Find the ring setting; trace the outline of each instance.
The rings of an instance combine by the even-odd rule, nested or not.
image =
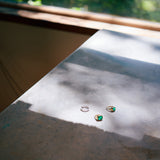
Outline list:
[[[112,106],[107,106],[106,110],[110,112],[115,112],[116,111],[116,107]]]
[[[83,112],[88,112],[89,111],[89,107],[87,106],[82,106],[80,110]]]
[[[94,117],[96,121],[102,121],[103,120],[103,116],[99,114],[96,114],[98,115],[94,115],[96,116]]]

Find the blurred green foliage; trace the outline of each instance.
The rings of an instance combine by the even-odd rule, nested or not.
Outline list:
[[[160,22],[160,0],[7,0],[7,1],[28,3],[32,5],[52,5],[66,8],[70,8],[75,10],[92,11],[90,12],[106,13],[111,14],[128,17],[133,17],[143,19]]]

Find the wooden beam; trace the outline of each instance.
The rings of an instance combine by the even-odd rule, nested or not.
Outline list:
[[[57,7],[49,6],[33,6],[26,4],[20,4],[12,3],[0,2],[0,6],[7,7],[9,7],[19,9],[23,9],[33,11],[46,13],[60,15],[71,17],[79,18],[89,20],[108,23],[113,24],[128,26],[133,27],[139,28],[152,30],[156,31],[160,31],[160,23],[152,22],[149,21],[132,18],[128,18],[112,15],[107,14],[103,14],[88,12],[80,11],[76,11],[69,9]]]

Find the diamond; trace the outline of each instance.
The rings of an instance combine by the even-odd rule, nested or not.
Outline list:
[[[81,106],[81,109],[79,109],[83,112],[88,112],[89,111],[89,107],[87,106]]]

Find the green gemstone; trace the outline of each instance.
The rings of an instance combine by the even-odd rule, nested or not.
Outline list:
[[[104,116],[98,116],[98,121],[102,121],[103,117]]]
[[[112,109],[114,113],[116,109],[116,108],[114,106]]]

